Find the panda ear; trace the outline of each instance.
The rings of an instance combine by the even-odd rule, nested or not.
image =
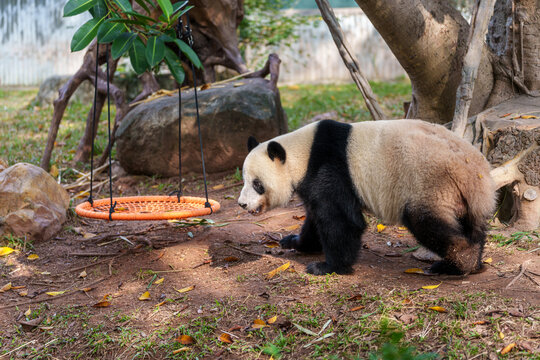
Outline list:
[[[259,143],[253,136],[249,136],[247,144],[248,146],[248,152],[251,152],[252,149],[256,147]]]
[[[286,152],[284,148],[278,143],[274,141],[271,141],[268,145],[267,151],[269,156],[272,161],[276,158],[280,160],[282,162],[280,163],[285,163],[286,157]]]

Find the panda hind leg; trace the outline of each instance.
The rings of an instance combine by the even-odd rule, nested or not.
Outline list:
[[[421,210],[416,210],[406,206],[403,216],[403,222],[419,242],[419,243],[440,256],[444,259],[431,265],[430,273],[454,275],[461,275],[478,272],[482,270],[481,260],[485,239],[485,233],[483,229],[470,226],[466,221],[462,220],[452,224],[435,215],[435,212],[431,212],[425,208]]]
[[[301,252],[308,253],[318,253],[322,252],[322,247],[317,230],[311,216],[310,217],[308,212],[305,220],[299,235],[289,235],[283,238],[280,242],[280,246],[285,249],[295,249]]]

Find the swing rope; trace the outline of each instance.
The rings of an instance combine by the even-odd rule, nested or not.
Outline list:
[[[194,94],[196,109],[196,116],[201,155],[205,195],[204,199],[193,197],[184,197],[182,187],[181,140],[182,107],[180,85],[178,83],[179,93],[179,117],[178,121],[179,151],[179,189],[174,191],[168,196],[145,196],[113,198],[112,193],[112,156],[110,111],[109,44],[106,48],[106,56],[107,104],[109,149],[108,159],[109,163],[108,173],[109,181],[109,196],[108,217],[107,212],[106,200],[93,200],[93,160],[96,119],[97,88],[99,64],[99,43],[96,43],[96,61],[94,105],[92,128],[92,142],[90,188],[90,194],[86,202],[79,204],[76,208],[76,213],[81,216],[93,218],[113,220],[158,220],[184,218],[194,216],[209,215],[220,209],[220,204],[208,198],[208,192],[200,120],[195,71],[193,64],[190,60],[194,87]],[[177,37],[186,40],[191,48],[193,47],[193,38],[188,15],[186,13],[187,21],[185,29],[180,18],[177,28]],[[179,56],[181,51],[179,48]]]

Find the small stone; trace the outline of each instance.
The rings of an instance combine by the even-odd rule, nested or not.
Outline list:
[[[530,188],[523,193],[523,198],[529,201],[534,201],[536,198],[537,200],[537,193],[534,189]]]
[[[420,261],[429,262],[433,262],[441,260],[441,259],[438,255],[423,247],[420,247],[420,248],[412,253],[413,258],[414,258]]]

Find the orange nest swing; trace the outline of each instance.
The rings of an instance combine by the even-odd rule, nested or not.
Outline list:
[[[162,220],[175,219],[207,215],[219,210],[220,205],[217,201],[210,199],[208,201],[212,207],[205,207],[206,199],[202,198],[184,196],[180,198],[180,203],[177,196],[136,196],[132,197],[127,197],[113,198],[112,200],[116,205],[112,214],[109,214],[110,204],[110,199],[93,200],[93,206],[87,201],[78,205],[75,210],[79,216],[98,219],[110,220]]]

